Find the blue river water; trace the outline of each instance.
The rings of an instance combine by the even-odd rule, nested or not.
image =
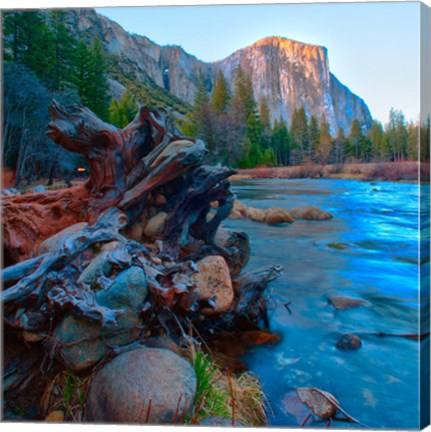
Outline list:
[[[260,179],[243,181],[232,185],[237,197],[248,205],[264,209],[274,206],[288,209],[312,205],[331,212],[335,217],[328,221],[296,221],[291,224],[269,225],[247,220],[225,220],[224,227],[248,232],[253,252],[247,269],[279,264],[284,266],[284,274],[270,285],[270,330],[279,333],[282,338],[278,344],[254,347],[243,357],[249,368],[259,376],[273,411],[269,421],[271,426],[296,426],[300,424],[289,408],[289,393],[296,387],[317,387],[334,395],[347,413],[371,428],[402,429],[418,428],[419,344],[417,340],[400,337],[381,337],[378,332],[394,334],[418,334],[419,301],[418,282],[418,186],[414,184],[383,182],[365,182],[350,180],[314,180]],[[335,294],[364,299],[367,305],[347,310],[336,310],[328,301],[328,297]],[[354,333],[362,339],[363,347],[356,351],[341,351],[334,346],[339,337],[346,333]],[[334,422],[332,428],[358,428],[354,423]],[[326,427],[326,423],[310,420],[307,427]],[[344,244],[346,249],[330,248],[329,243]],[[283,305],[289,301],[291,314]]]

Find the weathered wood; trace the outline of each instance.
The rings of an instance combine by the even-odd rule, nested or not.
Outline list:
[[[146,203],[146,198],[151,191],[177,178],[201,163],[206,150],[203,141],[182,137],[173,125],[173,120],[165,109],[141,108],[133,121],[122,130],[104,122],[88,109],[80,106],[63,107],[54,100],[48,111],[52,120],[47,129],[47,135],[59,145],[71,151],[84,155],[90,167],[90,175],[85,184],[71,189],[34,194],[4,197],[3,209],[5,256],[8,263],[30,258],[42,241],[65,228],[78,222],[88,221],[92,225],[102,212],[111,207],[116,207],[125,212],[131,223],[138,219]]]

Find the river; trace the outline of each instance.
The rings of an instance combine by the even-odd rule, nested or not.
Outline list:
[[[400,337],[381,337],[375,333],[418,334],[418,186],[414,184],[383,182],[365,182],[350,180],[316,180],[258,179],[234,184],[233,189],[239,199],[248,205],[264,209],[273,206],[290,208],[314,205],[331,212],[335,217],[328,221],[296,221],[292,224],[272,226],[247,220],[225,220],[224,227],[247,232],[250,237],[252,253],[247,269],[279,264],[284,267],[284,274],[270,285],[270,329],[283,337],[278,344],[254,347],[243,358],[249,368],[259,376],[274,412],[269,421],[272,426],[298,426],[298,421],[289,411],[286,395],[295,387],[317,387],[333,394],[346,412],[371,428],[406,429],[418,428],[418,356],[418,341]],[[365,299],[368,305],[346,310],[335,310],[327,298],[335,294]],[[341,351],[334,346],[339,337],[346,333],[354,333],[362,339],[363,347],[356,351]],[[360,427],[352,423],[336,422],[332,427],[347,428]],[[311,421],[306,426],[326,427],[326,423]],[[330,247],[330,242],[348,246],[343,250]],[[283,305],[289,302],[290,313]]]

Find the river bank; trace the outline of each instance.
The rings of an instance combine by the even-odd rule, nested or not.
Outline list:
[[[321,178],[330,179],[356,180],[369,181],[377,180],[386,181],[401,181],[414,182],[418,181],[419,175],[419,167],[417,161],[404,161],[400,162],[360,163],[325,165],[310,163],[298,166],[276,167],[260,167],[249,169],[239,169],[237,174],[231,177],[231,180],[266,178],[295,179],[306,178],[317,179]],[[420,167],[420,177],[421,181],[429,181],[430,163],[423,163]]]

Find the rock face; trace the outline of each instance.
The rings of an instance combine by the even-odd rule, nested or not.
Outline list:
[[[109,288],[98,292],[95,296],[99,305],[115,309],[124,310],[118,319],[117,326],[112,328],[102,328],[100,324],[68,315],[59,325],[55,332],[55,336],[60,344],[60,359],[70,368],[77,371],[81,371],[95,364],[110,351],[112,345],[126,345],[139,337],[141,321],[139,315],[141,306],[148,294],[145,272],[141,267],[132,266],[119,274]]]
[[[107,364],[97,373],[92,382],[87,396],[85,421],[101,423],[145,423],[149,412],[148,424],[172,424],[175,420],[175,411],[181,417],[183,412],[190,416],[192,410],[197,382],[193,367],[186,360],[169,350],[156,348],[142,348],[119,355]],[[151,409],[147,408],[151,400]]]
[[[196,263],[199,271],[195,276],[196,286],[200,301],[214,299],[214,309],[208,308],[202,309],[202,312],[206,314],[216,314],[226,312],[231,305],[234,297],[234,292],[228,266],[225,260],[220,256],[207,256]]]
[[[251,74],[256,98],[267,97],[272,119],[282,117],[289,122],[295,109],[304,106],[308,115],[315,115],[319,120],[325,114],[334,136],[340,126],[347,134],[353,120],[357,117],[362,127],[370,128],[372,119],[368,108],[363,100],[355,95],[330,72],[326,47],[307,44],[279,37],[267,37],[246,48],[238,50],[226,59],[213,63],[204,63],[178,46],[160,46],[145,37],[128,34],[116,23],[90,9],[68,9],[67,14],[67,23],[76,36],[83,37],[90,42],[96,37],[100,39],[110,54],[117,55],[119,67],[126,73],[133,76],[141,82],[151,83],[192,105],[201,74],[204,78],[208,89],[211,90],[218,72],[222,70],[228,81],[229,86],[233,88],[237,68],[240,64],[244,70]],[[124,84],[111,79],[112,94],[118,96],[121,89],[125,89]]]

